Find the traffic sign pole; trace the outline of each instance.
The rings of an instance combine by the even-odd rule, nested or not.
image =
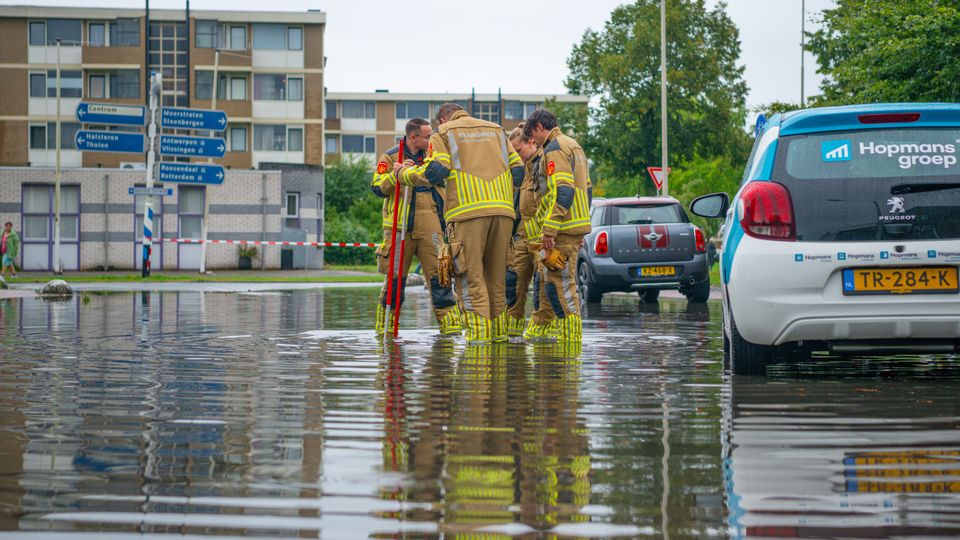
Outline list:
[[[159,72],[151,75],[150,96],[150,118],[148,128],[148,142],[146,172],[146,187],[150,191],[154,186],[155,143],[157,128],[156,118],[158,105],[158,96],[162,81],[162,76]],[[147,196],[145,200],[144,217],[142,271],[142,277],[150,277],[150,261],[152,248],[153,226],[153,215],[152,196]]]

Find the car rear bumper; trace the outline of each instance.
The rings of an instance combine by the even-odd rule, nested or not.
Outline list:
[[[876,267],[956,266],[957,262],[940,258],[917,257],[905,260],[884,257],[881,251],[889,248],[879,243],[868,244],[796,243],[762,241],[743,239],[737,252],[725,290],[729,309],[738,332],[747,341],[760,345],[780,345],[802,341],[843,342],[848,344],[884,340],[906,343],[928,340],[960,340],[960,294],[951,293],[934,294],[845,296],[842,273],[845,268]],[[944,249],[945,242],[909,246],[908,252],[916,252],[922,255]],[[853,259],[852,254],[873,255],[865,260]]]
[[[597,286],[606,291],[628,291],[652,289],[685,289],[709,279],[707,263],[705,254],[695,254],[692,260],[678,262],[640,263],[618,263],[610,257],[595,257],[590,262],[593,278]],[[655,277],[638,277],[638,268],[654,266],[675,266],[676,272],[675,276]]]

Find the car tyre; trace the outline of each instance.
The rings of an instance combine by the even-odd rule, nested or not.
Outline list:
[[[581,300],[589,304],[601,304],[603,293],[596,285],[592,280],[586,262],[581,262],[578,268],[579,292]]]
[[[733,373],[737,375],[764,375],[767,365],[771,363],[773,359],[774,347],[754,344],[746,340],[740,335],[735,323],[731,319],[730,353],[730,364]]]
[[[709,279],[705,279],[705,280],[697,284],[690,290],[685,295],[688,301],[692,303],[705,303],[709,300],[710,292],[710,283]]]
[[[660,291],[659,289],[649,289],[645,290],[639,290],[638,293],[641,302],[653,304],[658,302]]]

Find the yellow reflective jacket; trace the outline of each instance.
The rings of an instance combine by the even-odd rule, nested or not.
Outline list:
[[[374,171],[370,190],[379,197],[384,199],[382,210],[382,226],[386,229],[392,229],[393,223],[394,196],[401,196],[399,211],[398,224],[398,231],[408,224],[407,218],[410,202],[403,199],[403,190],[396,190],[396,180],[393,174],[393,165],[397,160],[399,146],[395,146],[380,156]],[[419,175],[411,174],[406,180],[402,180],[400,184],[414,186],[412,192],[414,211],[414,219],[409,223],[410,227],[419,215],[426,213],[437,215],[439,210],[436,200],[442,201],[443,193],[443,187],[432,186],[426,179]],[[409,159],[420,165],[424,162],[425,152],[411,153],[404,147],[405,159]],[[432,191],[436,191],[440,195],[436,198]]]
[[[575,235],[587,234],[591,231],[590,214],[590,207],[592,195],[592,184],[589,178],[588,164],[583,150],[577,142],[563,134],[558,127],[550,131],[543,148],[544,155],[540,162],[540,170],[547,180],[547,191],[539,203],[537,213],[534,219],[541,229],[544,236],[555,236],[559,233]]]
[[[542,149],[538,149],[535,155],[525,162],[525,169],[524,178],[519,193],[517,210],[520,218],[520,224],[527,238],[533,237],[537,239],[540,235],[539,229],[534,227],[533,219],[536,215],[539,199],[546,191],[546,178],[540,174],[540,162],[543,156]]]
[[[421,176],[434,186],[445,185],[444,214],[446,222],[462,221],[477,217],[496,216],[515,217],[513,193],[523,179],[523,166],[522,161],[509,142],[503,129],[497,124],[473,118],[464,111],[456,111],[448,122],[444,123],[431,138],[427,157],[422,165],[403,169],[400,174],[403,183],[413,181],[413,176]]]

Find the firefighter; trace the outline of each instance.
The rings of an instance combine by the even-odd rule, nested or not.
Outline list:
[[[513,247],[506,274],[507,300],[507,332],[509,336],[522,336],[525,328],[525,308],[528,288],[537,268],[537,262],[534,254],[530,253],[527,243],[528,234],[527,230],[536,214],[537,206],[537,193],[544,193],[546,189],[546,179],[538,174],[540,160],[542,151],[533,139],[523,135],[523,122],[511,132],[508,138],[526,165],[523,182],[515,196],[516,216],[514,226]],[[534,303],[536,308],[538,297],[534,296]]]
[[[437,114],[439,129],[431,138],[427,157],[422,165],[399,167],[398,176],[405,182],[416,176],[425,177],[433,186],[446,184],[444,211],[453,277],[462,314],[465,336],[468,344],[507,341],[506,320],[505,271],[514,216],[513,193],[523,180],[523,163],[499,125],[470,117],[459,104],[447,103],[440,107]]]
[[[540,161],[539,170],[546,177],[547,191],[540,201],[534,218],[535,226],[541,230],[540,250],[541,256],[541,281],[539,305],[524,333],[524,338],[531,340],[550,339],[555,317],[559,342],[580,342],[582,338],[582,323],[576,271],[577,255],[584,236],[591,231],[590,210],[592,191],[587,160],[581,147],[575,140],[563,134],[557,125],[556,115],[546,110],[538,109],[532,113],[525,123],[523,132],[543,147],[543,156]]]
[[[394,166],[400,146],[395,146],[382,155],[378,161],[371,185],[374,194],[384,199],[382,213],[383,241],[376,251],[379,273],[388,274],[392,235],[394,197],[401,197],[397,225],[397,238],[404,227],[407,232],[404,259],[401,264],[394,264],[396,274],[404,276],[401,286],[400,295],[401,305],[404,298],[406,279],[414,254],[421,263],[424,278],[428,284],[434,313],[439,323],[441,334],[460,334],[460,313],[451,287],[440,285],[437,271],[439,250],[443,242],[443,230],[445,226],[443,218],[443,184],[434,185],[418,174],[407,175],[398,190]],[[427,150],[432,131],[429,121],[415,117],[407,123],[405,129],[404,162],[410,165],[422,164]],[[383,333],[386,326],[393,323],[385,320],[387,303],[394,300],[387,298],[388,285],[385,278],[377,306],[375,329],[378,334]],[[405,200],[403,186],[411,186],[413,193],[409,200]],[[398,291],[396,276],[391,290]],[[394,258],[399,259],[399,246],[394,252]]]

